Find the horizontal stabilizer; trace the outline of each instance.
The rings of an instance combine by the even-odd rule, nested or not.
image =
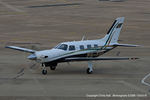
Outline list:
[[[136,47],[141,45],[139,45],[127,44],[114,44],[114,46],[118,46],[127,47]]]
[[[100,57],[96,58],[90,57],[76,57],[72,58],[66,58],[64,62],[77,61],[89,61],[102,60],[135,60],[140,58],[136,58],[122,57]]]
[[[8,48],[16,50],[25,52],[32,53],[37,52],[35,50],[24,48],[19,47],[15,46],[6,46],[6,48]]]

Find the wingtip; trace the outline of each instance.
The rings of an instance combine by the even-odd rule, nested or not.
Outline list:
[[[5,48],[9,48],[9,46],[5,46]]]
[[[5,46],[5,48],[10,48],[14,46],[12,46]]]

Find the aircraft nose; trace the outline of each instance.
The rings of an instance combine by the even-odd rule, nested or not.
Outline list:
[[[32,54],[27,57],[27,58],[31,60],[36,60],[37,58],[35,54]]]

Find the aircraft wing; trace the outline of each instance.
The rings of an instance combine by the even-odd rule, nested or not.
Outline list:
[[[127,44],[114,44],[114,46],[118,46],[127,47],[136,47],[141,45],[139,45]]]
[[[8,48],[16,50],[25,52],[32,53],[37,52],[34,50],[25,48],[14,46],[6,46],[6,48]]]
[[[122,57],[100,57],[96,58],[90,57],[75,57],[73,58],[67,58],[63,61],[65,62],[78,61],[90,61],[103,60],[135,60],[140,58],[136,58]]]

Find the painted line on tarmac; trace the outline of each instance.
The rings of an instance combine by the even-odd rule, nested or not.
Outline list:
[[[6,7],[14,11],[19,12],[24,12],[24,11],[17,8],[11,5],[0,0],[0,4],[1,4]]]
[[[141,81],[141,83],[145,85],[150,86],[150,84],[144,81],[150,76],[150,73],[146,75]]]
[[[147,91],[141,88],[140,88],[137,86],[128,82],[124,81],[118,81],[121,83],[125,85],[138,91],[146,93]]]

